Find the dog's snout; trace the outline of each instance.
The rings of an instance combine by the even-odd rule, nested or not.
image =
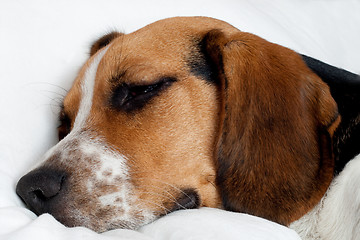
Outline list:
[[[20,179],[18,183],[16,188],[16,192],[22,199],[28,207],[38,215],[49,211],[49,203],[58,195],[62,188],[65,180],[66,176],[65,172],[44,168],[39,168],[27,174]]]

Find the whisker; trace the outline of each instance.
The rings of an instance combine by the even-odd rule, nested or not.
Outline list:
[[[187,208],[177,202],[177,198],[169,192],[166,190],[160,187],[151,185],[144,185],[139,188],[137,188],[139,194],[148,194],[154,196],[159,196],[169,201],[169,203],[173,203],[180,207],[181,209],[185,209]],[[164,203],[157,203],[148,199],[142,199],[144,198],[138,200],[141,202],[147,202],[157,206],[167,211],[164,213],[166,214],[172,211],[171,210],[171,209],[166,208],[163,204]],[[144,189],[148,190],[148,188],[154,188],[159,189],[162,191],[160,192],[146,191],[142,189]],[[106,184],[102,186],[105,187],[109,187],[118,186],[115,184]],[[188,195],[181,190],[182,189],[176,188],[176,190],[181,192],[186,195]]]
[[[50,107],[51,111],[54,115],[58,115],[61,109],[61,105],[57,103],[58,104],[50,104],[52,103],[48,104]]]
[[[167,182],[159,180],[160,179],[151,179],[157,181],[158,181],[158,182],[168,186],[171,187],[171,188],[176,190],[192,201],[194,204],[194,201],[185,191],[180,188],[173,185]],[[176,204],[181,208],[184,209],[188,209],[179,203],[178,202],[176,198],[172,195],[171,196],[173,197],[172,202]],[[154,187],[152,184],[151,187]],[[161,189],[160,187],[157,188]],[[141,177],[140,179],[142,179]],[[164,191],[163,189],[162,191]]]
[[[56,102],[59,106],[60,108],[61,106],[63,101],[61,100],[63,99],[57,98],[50,98],[51,101]]]
[[[155,196],[160,196],[166,198],[168,200],[172,201],[172,202],[176,201],[176,198],[171,194],[165,190],[163,192],[167,194],[168,194],[168,196],[161,193],[157,193],[148,191],[144,191],[140,189],[142,188],[137,188],[138,191],[139,189],[139,193],[143,193]],[[159,188],[157,189],[164,190],[160,188]],[[145,185],[144,188],[146,187]]]
[[[167,208],[161,204],[156,203],[152,201],[145,199],[141,199],[141,201],[144,201],[154,206],[156,206],[164,210],[164,214],[168,214],[166,213],[170,212],[170,209]],[[162,213],[159,211],[158,211],[158,212]],[[140,205],[139,207],[141,208]]]
[[[182,194],[188,198],[193,202],[192,198],[184,191],[182,189],[175,186],[166,182],[159,180],[157,181],[165,185],[169,186]],[[168,196],[167,199],[169,200],[173,203],[174,203],[182,209],[187,209],[187,208],[180,204],[177,200],[177,198],[170,193],[163,189],[159,187],[157,187],[159,189],[168,194],[173,198],[171,200]],[[150,185],[149,185],[147,186],[153,187],[155,187],[156,186]],[[145,185],[143,186],[143,188],[148,187]],[[163,195],[161,195],[165,197],[167,196]],[[154,180],[158,180],[156,179],[151,179]],[[141,191],[141,188],[140,189]]]
[[[61,97],[61,99],[64,99],[65,97],[66,96],[61,93],[55,91],[47,90],[40,90],[41,92],[50,93],[57,95]]]
[[[29,82],[31,83],[27,83],[27,85],[49,85],[57,88],[63,91],[64,91],[65,94],[69,93],[68,92],[68,90],[58,85],[52,83],[46,82]]]
[[[178,187],[174,185],[159,179],[153,178],[152,177],[151,181],[156,181],[163,184],[168,186],[172,188],[181,192],[182,193],[187,194],[183,192],[183,190]],[[139,179],[145,179],[147,178],[141,177],[136,178]],[[140,171],[142,172],[137,172],[142,174],[146,172]]]

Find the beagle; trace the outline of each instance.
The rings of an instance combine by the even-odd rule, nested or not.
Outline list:
[[[61,141],[47,152],[39,165],[19,180],[16,191],[35,214],[50,213],[66,226],[85,226],[99,232],[117,228],[135,229],[175,210],[196,208],[204,206],[257,215],[287,226],[311,211],[322,199],[334,177],[334,171],[338,165],[334,155],[333,143],[343,119],[341,106],[337,105],[337,88],[333,99],[331,90],[318,73],[316,61],[286,48],[269,42],[255,35],[241,31],[222,21],[204,17],[178,17],[158,21],[130,34],[114,32],[104,36],[92,45],[89,58],[79,73],[63,102],[60,118],[59,137]]]

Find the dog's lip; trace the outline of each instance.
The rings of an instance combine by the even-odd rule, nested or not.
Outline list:
[[[201,204],[201,201],[200,196],[197,190],[192,188],[188,188],[181,190],[181,191],[176,199],[172,204],[173,206],[163,215],[179,210],[192,209],[199,208]]]

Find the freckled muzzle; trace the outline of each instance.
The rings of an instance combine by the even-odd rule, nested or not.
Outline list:
[[[99,232],[115,228],[128,228],[132,229],[147,223],[153,219],[153,215],[148,211],[138,206],[137,200],[133,193],[133,188],[129,180],[125,157],[113,151],[104,143],[100,140],[89,137],[84,132],[75,137],[70,135],[49,151],[48,156],[42,165],[21,178],[17,184],[16,191],[29,208],[37,214],[49,213],[66,226],[85,226]]]

